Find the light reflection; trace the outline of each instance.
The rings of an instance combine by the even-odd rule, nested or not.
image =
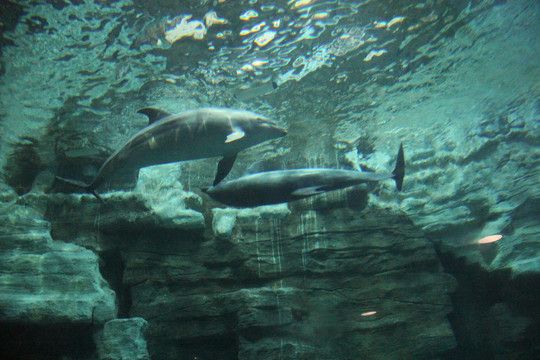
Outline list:
[[[312,19],[316,20],[320,20],[325,19],[329,17],[329,13],[325,12],[320,12],[322,13],[317,13],[312,16]]]
[[[255,39],[254,42],[257,46],[262,47],[266,46],[269,43],[274,39],[277,33],[275,31],[271,31],[271,30],[262,34]]]
[[[364,59],[365,62],[369,62],[370,61],[375,57],[379,57],[388,52],[386,51],[388,50],[382,49],[377,51],[375,50],[373,50],[368,53]]]
[[[257,67],[258,67],[268,64],[268,61],[266,60],[262,60],[258,59],[252,62],[252,66]]]
[[[244,21],[248,21],[253,18],[256,18],[260,15],[254,10],[249,10],[240,15],[240,20]]]
[[[398,24],[404,21],[405,19],[406,18],[402,16],[398,16],[389,21],[387,25],[387,28],[389,28],[396,24]]]
[[[292,8],[294,9],[298,9],[298,8],[306,6],[312,3],[313,0],[298,0],[293,4]]]
[[[223,18],[219,18],[216,12],[215,11],[211,11],[206,14],[203,19],[205,23],[207,28],[209,28],[213,26],[214,25],[223,25],[228,24],[227,20]]]
[[[187,37],[191,37],[196,40],[202,40],[206,34],[207,30],[205,26],[201,21],[197,20],[191,20],[192,15],[185,15],[187,16],[180,17],[173,19],[170,23],[174,26],[166,30],[164,35],[166,40],[171,44],[177,41]]]
[[[214,44],[209,43],[208,49],[217,53],[210,61],[208,72],[223,72],[223,76],[231,78],[235,72],[248,76],[256,70],[264,76],[273,73],[282,83],[293,80],[298,80],[323,66],[330,66],[337,58],[348,54],[363,46],[369,47],[360,59],[364,66],[373,67],[378,65],[377,57],[388,56],[388,48],[384,49],[396,32],[409,33],[402,45],[410,43],[416,35],[411,32],[422,31],[426,24],[441,20],[439,14],[428,6],[414,6],[412,13],[409,7],[393,9],[394,13],[390,12],[379,12],[371,18],[362,16],[362,22],[342,21],[360,14],[366,2],[341,2],[305,0],[289,0],[280,5],[272,4],[264,4],[260,1],[249,0],[234,18],[220,18],[218,14],[222,16],[228,12],[222,7],[217,11],[209,10],[202,20],[204,27],[186,23],[179,26],[171,33],[170,24],[166,27],[167,33],[165,38],[157,39],[158,44],[162,39],[171,43],[186,37],[198,40],[203,39],[207,30],[209,38],[228,39],[227,43],[218,42]],[[299,72],[292,61],[283,61],[284,57],[291,57],[293,60],[301,56],[305,57]],[[257,61],[260,56],[279,60],[259,67]],[[448,14],[443,18],[451,25],[455,15]],[[225,3],[229,6],[237,6],[234,2],[219,0],[213,3]],[[240,46],[228,47],[228,44],[237,40]],[[190,24],[195,29],[187,28]]]

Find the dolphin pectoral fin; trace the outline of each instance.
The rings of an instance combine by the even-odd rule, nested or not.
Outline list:
[[[102,203],[104,202],[103,200],[91,185],[89,185],[81,181],[71,179],[67,179],[62,177],[56,176],[56,179],[62,182],[81,189],[93,195]]]
[[[143,108],[138,110],[137,112],[143,114],[147,116],[149,121],[149,125],[168,116],[172,114],[165,111],[158,109],[149,107],[147,108]]]
[[[97,198],[98,201],[103,204],[104,202],[103,198],[93,189],[89,189],[88,191]]]
[[[215,186],[221,182],[228,174],[232,168],[237,156],[236,152],[235,154],[228,156],[223,157],[219,162],[218,165],[217,170],[213,184]]]
[[[318,194],[325,192],[320,186],[311,186],[313,187],[308,187],[296,189],[290,194],[294,196],[305,197],[310,196]]]
[[[81,189],[88,191],[87,189],[89,189],[89,185],[81,181],[70,179],[65,178],[58,176],[54,177],[58,180],[62,182]]]
[[[400,146],[397,157],[395,167],[392,173],[394,179],[396,184],[396,188],[400,191],[402,190],[403,181],[405,174],[405,166],[404,153],[403,146],[401,143]]]
[[[230,143],[238,140],[244,137],[245,136],[245,132],[238,128],[236,129],[234,129],[234,131],[228,135],[225,141],[225,143]]]

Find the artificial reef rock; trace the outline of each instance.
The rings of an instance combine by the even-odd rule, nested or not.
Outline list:
[[[53,240],[50,235],[50,223],[43,216],[43,202],[32,194],[17,200],[13,199],[0,207],[0,303],[0,354],[3,359],[42,358],[43,354],[50,356],[71,356],[82,358],[93,353],[95,347],[91,339],[94,328],[117,316],[116,296],[102,276],[99,269],[99,258],[95,252],[77,245]]]
[[[96,336],[98,356],[100,360],[120,360],[124,359],[143,360],[150,360],[144,335],[147,323],[143,318],[129,318],[127,319],[116,319],[108,321],[100,332]]]
[[[120,295],[119,313],[148,320],[146,338],[151,357],[163,359],[250,359],[345,358],[356,356],[378,359],[411,355],[420,358],[439,356],[455,347],[455,340],[447,315],[452,311],[449,294],[457,287],[453,277],[444,273],[432,243],[402,214],[371,206],[343,208],[291,212],[286,205],[243,210],[216,209],[206,214],[206,228],[196,220],[174,224],[147,220],[142,194],[134,192],[130,194],[114,193],[104,198],[106,206],[89,196],[54,195],[48,212],[53,229],[65,228],[65,214],[56,210],[59,203],[71,214],[70,223],[76,223],[79,236],[72,238],[79,245],[91,248],[102,255],[105,262],[102,272]],[[54,230],[59,240],[71,234]],[[74,211],[84,203],[87,211]]]

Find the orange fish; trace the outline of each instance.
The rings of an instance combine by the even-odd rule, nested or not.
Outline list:
[[[375,315],[378,312],[376,311],[366,311],[368,312],[363,312],[361,315],[362,317],[366,317]]]
[[[500,240],[503,236],[498,234],[496,235],[490,235],[482,238],[477,241],[478,244],[487,244],[495,242]]]

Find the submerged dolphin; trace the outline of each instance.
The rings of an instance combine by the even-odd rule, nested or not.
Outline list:
[[[403,147],[400,145],[395,167],[392,173],[361,172],[352,170],[328,169],[317,168],[270,171],[249,175],[230,181],[224,182],[209,188],[201,189],[214,199],[226,205],[237,207],[252,207],[264,205],[283,203],[301,199],[325,192],[344,188],[367,182],[373,182],[391,178],[395,180],[397,189],[401,191],[405,170]]]
[[[99,199],[96,189],[116,174],[124,172],[135,171],[147,166],[189,160],[221,156],[213,184],[217,185],[230,172],[238,152],[262,142],[284,136],[287,132],[272,121],[260,115],[247,111],[222,108],[205,108],[183,112],[178,114],[172,114],[153,108],[145,108],[137,111],[148,116],[150,125],[138,132],[118,150],[107,159],[92,182],[88,184],[79,181],[56,177],[62,181],[80,187],[93,194]]]

